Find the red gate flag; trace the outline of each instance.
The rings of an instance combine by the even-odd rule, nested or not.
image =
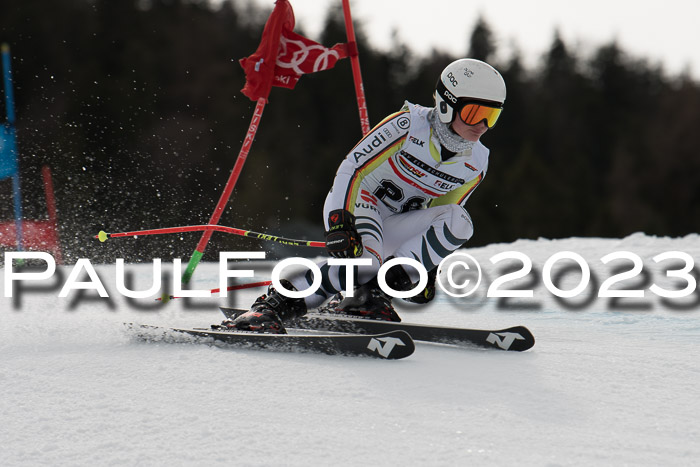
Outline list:
[[[293,32],[295,21],[292,8],[288,0],[277,0],[274,8],[265,26],[260,45],[254,54],[239,61],[246,74],[246,83],[242,91],[249,98],[254,101],[261,97],[267,100],[272,86],[276,86],[293,89],[302,74],[311,73],[332,68],[338,60],[348,56],[346,44],[337,44],[330,49]]]

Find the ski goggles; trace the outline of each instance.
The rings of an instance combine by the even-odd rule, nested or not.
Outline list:
[[[463,122],[469,125],[475,125],[485,120],[488,129],[493,128],[502,110],[502,104],[498,102],[487,101],[464,97],[459,99],[447,89],[439,78],[436,87],[437,94],[443,99],[445,104],[453,108]]]
[[[489,105],[482,102],[470,101],[466,101],[461,108],[458,113],[461,120],[468,125],[476,125],[483,121],[484,121],[489,129],[494,127],[502,111],[502,107],[494,105]]]

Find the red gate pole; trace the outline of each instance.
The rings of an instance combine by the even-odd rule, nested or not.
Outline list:
[[[359,59],[359,54],[353,25],[351,15],[349,0],[342,0],[346,31],[348,42],[348,52],[351,62],[353,77],[357,99],[360,120],[363,136],[370,132],[370,126],[366,101],[361,73]]]
[[[236,184],[251,147],[258,128],[266,101],[265,97],[259,97],[257,102],[249,128],[233,169],[214,211],[208,223],[211,224],[217,224],[222,214]],[[205,250],[214,230],[205,230],[197,246],[190,259],[182,278],[182,284],[188,283],[195,269],[203,256]]]

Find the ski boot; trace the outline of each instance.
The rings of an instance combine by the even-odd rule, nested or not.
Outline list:
[[[367,318],[388,321],[400,322],[402,320],[392,305],[392,297],[387,294],[380,288],[376,277],[367,283],[358,287],[354,291],[354,296],[345,298],[335,309],[335,312],[353,316],[359,316]],[[408,275],[400,265],[397,265],[388,270],[385,277],[387,283],[392,289],[400,291],[412,288],[412,283]]]
[[[437,266],[428,272],[428,282],[425,288],[420,292],[414,296],[402,299],[405,301],[410,303],[421,304],[427,304],[435,298],[436,290],[436,285],[435,287],[437,272]]]
[[[252,331],[261,333],[286,334],[286,330],[283,325],[283,321],[296,317],[302,316],[308,311],[303,298],[289,298],[278,292],[273,287],[269,287],[267,295],[260,296],[253,304],[250,310],[239,315],[232,319],[223,321],[221,325],[230,330],[237,330]],[[286,289],[296,291],[292,284],[286,280],[279,281]]]
[[[393,307],[391,302],[392,298],[381,290],[378,285],[371,282],[355,288],[353,297],[347,297],[332,311],[335,313],[366,318],[388,321],[400,322],[401,319]]]

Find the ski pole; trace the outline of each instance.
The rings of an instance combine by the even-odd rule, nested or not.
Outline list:
[[[227,291],[241,290],[251,288],[269,286],[273,282],[269,281],[261,281],[263,282],[258,282],[243,284],[236,285],[227,287]],[[173,299],[183,298],[171,295],[157,298],[156,300],[166,302]],[[210,289],[210,293],[220,293],[221,289],[220,288]]]
[[[241,229],[213,224],[207,224],[203,225],[183,226],[178,227],[162,228],[127,232],[111,233],[101,231],[94,237],[103,242],[110,238],[127,237],[167,234],[187,232],[210,232],[217,231],[230,234],[270,241],[286,245],[321,248],[325,247],[325,242],[292,239]]]

